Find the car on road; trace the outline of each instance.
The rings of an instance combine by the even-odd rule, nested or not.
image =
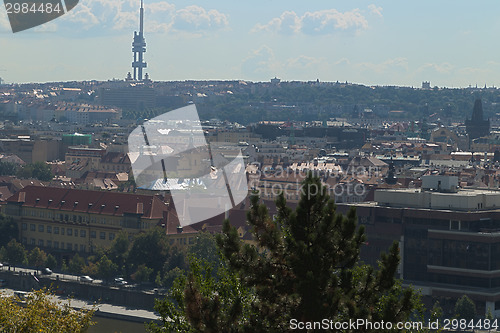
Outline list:
[[[129,283],[122,278],[120,276],[119,278],[115,278],[113,281],[113,285],[119,286],[123,286],[128,284]]]
[[[92,283],[93,281],[94,280],[90,277],[86,275],[82,275],[84,276],[80,276],[79,279],[80,282],[85,282]]]
[[[42,274],[45,275],[51,275],[53,273],[51,269],[47,267],[45,269],[44,267],[41,271]]]

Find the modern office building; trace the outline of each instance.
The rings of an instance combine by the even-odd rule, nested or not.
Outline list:
[[[367,242],[360,257],[366,262],[375,265],[381,251],[387,251],[393,241],[399,242],[402,260],[400,273],[405,283],[420,288],[425,295],[457,298],[465,294],[498,315],[500,314],[500,191],[495,191],[458,188],[458,178],[451,176],[423,176],[422,189],[396,189],[376,190],[374,202],[355,203],[359,223],[366,226]],[[350,206],[339,204],[339,210],[346,212]]]

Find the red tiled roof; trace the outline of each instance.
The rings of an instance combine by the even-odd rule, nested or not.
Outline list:
[[[168,209],[168,205],[158,196],[133,194],[102,191],[95,191],[49,187],[27,186],[6,200],[9,203],[23,203],[24,206],[33,207],[47,208],[65,211],[81,212],[120,216],[125,213],[138,214],[143,214],[143,217],[154,219],[163,217],[163,212]]]

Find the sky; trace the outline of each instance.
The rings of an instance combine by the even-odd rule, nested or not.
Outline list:
[[[500,44],[497,37],[500,31],[500,1],[486,0],[476,4],[469,1],[417,1],[259,0],[245,1],[223,0],[169,1],[145,0],[145,35],[147,46],[145,57],[151,79],[161,81],[196,80],[236,80],[267,81],[274,77],[287,81],[308,81],[312,80],[349,82],[370,85],[391,85],[420,87],[423,81],[430,81],[432,86],[446,87],[489,86],[500,86]],[[124,79],[131,68],[132,56],[131,47],[133,32],[138,29],[140,0],[80,0],[79,4],[65,15],[38,27],[13,34],[10,28],[5,7],[0,7],[0,76],[8,83]]]

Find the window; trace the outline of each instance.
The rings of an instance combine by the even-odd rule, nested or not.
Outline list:
[[[105,232],[100,232],[100,239],[101,239],[105,240],[106,239],[106,235]]]
[[[64,216],[63,214],[59,214],[59,218],[61,222],[62,220],[63,222]]]
[[[43,211],[40,211],[39,216],[43,218],[45,214],[44,213]]]
[[[74,251],[78,251],[78,244],[74,244],[74,249],[73,247]]]
[[[44,232],[44,225],[39,225],[38,230],[40,232]]]
[[[38,246],[43,247],[44,245],[44,241],[41,239],[39,239],[38,242]]]
[[[54,241],[54,248],[57,249],[59,248],[59,242],[58,241]]]
[[[74,229],[74,236],[77,237],[78,237],[78,229]]]
[[[80,245],[80,252],[85,252],[86,248],[86,246],[84,245]]]
[[[52,247],[52,241],[51,240],[47,240],[47,247],[50,248]]]
[[[67,230],[67,234],[68,236],[72,236],[72,234],[73,230],[69,228]]]
[[[78,216],[74,215],[72,217],[73,222],[76,222],[77,221],[77,217]]]
[[[27,230],[27,224],[26,223],[22,223],[22,230]]]
[[[64,216],[64,220],[67,222],[69,219],[69,217],[66,213]]]
[[[78,216],[78,222],[81,223],[82,223],[82,216]]]
[[[61,235],[65,235],[65,229],[63,226],[61,229]]]
[[[25,237],[22,238],[22,243],[26,245],[27,243],[27,238]]]
[[[90,237],[92,238],[96,238],[96,231],[90,231]]]
[[[36,225],[34,224],[30,224],[30,231],[35,231],[36,229]]]
[[[36,211],[35,210],[31,210],[31,216],[35,217],[36,215]]]
[[[30,244],[33,245],[35,245],[35,239],[33,238],[30,239]]]
[[[47,226],[47,233],[52,233],[52,226]]]
[[[86,237],[86,230],[80,230],[80,237]]]
[[[59,227],[54,227],[54,234],[59,234]]]
[[[72,248],[72,243],[67,243],[67,250],[72,250],[73,246]]]
[[[115,236],[115,234],[113,233],[109,233],[109,240],[114,240]]]

